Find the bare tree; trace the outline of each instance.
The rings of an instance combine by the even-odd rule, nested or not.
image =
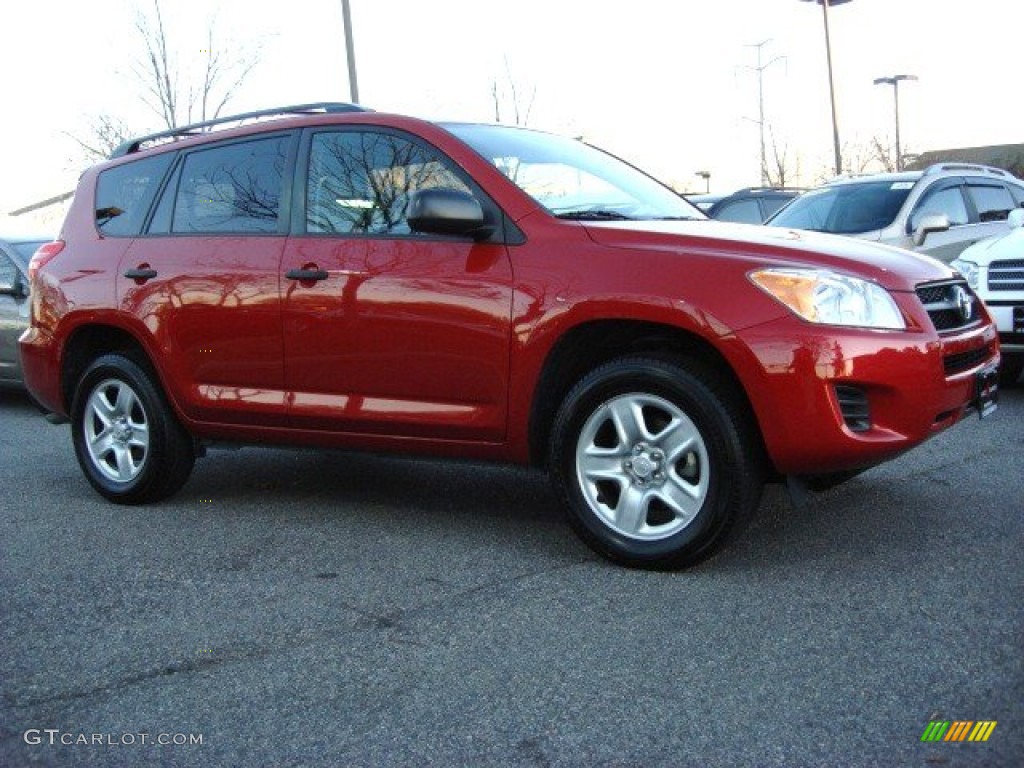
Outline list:
[[[164,24],[159,0],[153,0],[152,15],[148,16],[140,12],[136,20],[136,28],[143,42],[144,50],[143,57],[131,68],[141,88],[141,98],[160,119],[165,127],[170,128],[186,123],[215,119],[236,93],[258,62],[259,48],[243,49],[233,57],[226,53],[226,48],[217,37],[215,17],[209,21],[199,72],[181,65],[171,46]]]
[[[762,170],[762,178],[766,180],[770,187],[785,187],[790,176],[788,160],[789,148],[788,143],[783,143],[781,147],[773,130],[769,125],[770,145],[770,157],[766,157],[765,161],[766,165]]]
[[[96,163],[108,158],[115,148],[131,137],[133,133],[124,121],[112,115],[105,114],[94,117],[91,122],[87,133],[81,137],[70,133],[64,133],[74,140],[82,150],[85,160],[89,163]]]
[[[217,118],[236,95],[259,61],[261,46],[258,42],[240,46],[230,45],[218,35],[215,16],[208,21],[201,56],[180,55],[180,50],[188,50],[190,44],[179,45],[172,39],[166,26],[160,0],[153,0],[147,11],[139,10],[134,24],[141,50],[130,66],[127,75],[133,82],[141,101],[156,118],[156,130]],[[115,147],[130,137],[154,129],[153,124],[142,130],[136,130],[118,116],[102,113],[93,118],[88,131],[81,136],[69,134],[80,146],[87,162],[95,162],[108,156]]]
[[[497,79],[492,80],[491,91],[495,114],[495,122],[502,123],[502,106],[507,105],[511,109],[512,124],[524,126],[528,125],[529,120],[536,94],[536,86],[531,87],[528,99],[524,97],[511,72],[507,58],[504,58],[505,82],[501,85]]]
[[[871,137],[870,144],[874,158],[885,172],[895,172],[897,168],[896,148],[886,142],[884,143],[878,135]]]

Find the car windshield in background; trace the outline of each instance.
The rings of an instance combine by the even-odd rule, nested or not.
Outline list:
[[[835,185],[808,192],[796,199],[767,222],[770,226],[777,226],[839,234],[854,234],[883,229],[892,223],[913,187],[913,181],[878,181]]]
[[[465,124],[444,124],[446,129],[464,141],[501,171],[520,188],[551,213],[562,218],[588,220],[704,219],[704,215],[669,188],[619,159],[580,141],[556,135],[512,127]]]

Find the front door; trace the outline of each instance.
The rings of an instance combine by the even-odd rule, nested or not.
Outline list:
[[[472,191],[468,178],[437,150],[401,132],[362,127],[311,132],[304,142],[298,166],[309,171],[295,191],[301,219],[292,225],[300,231],[287,242],[283,263],[283,325],[286,378],[292,426],[341,432],[461,440],[501,441],[505,434],[512,292],[512,275],[505,244],[412,233],[404,217],[409,195],[422,187],[444,187]]]

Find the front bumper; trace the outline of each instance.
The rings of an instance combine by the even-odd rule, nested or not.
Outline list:
[[[735,366],[753,405],[771,459],[780,474],[815,475],[864,469],[899,455],[959,421],[974,406],[978,393],[978,374],[999,362],[999,344],[994,326],[989,321],[958,334],[940,337],[934,332],[916,331],[897,332],[817,326],[789,317],[744,331],[736,336],[751,358]]]

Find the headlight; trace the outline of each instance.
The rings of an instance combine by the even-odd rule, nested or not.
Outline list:
[[[875,283],[838,273],[812,269],[779,269],[758,270],[749,274],[750,279],[759,287],[803,319],[813,323],[844,326],[902,330],[906,328],[904,319],[891,295]]]
[[[960,259],[955,259],[950,264],[951,267],[959,272],[967,281],[972,290],[977,290],[979,282],[979,269],[977,264],[973,262]]]

